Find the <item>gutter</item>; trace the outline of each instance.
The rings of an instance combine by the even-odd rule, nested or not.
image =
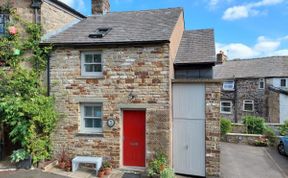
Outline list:
[[[270,86],[267,88],[272,91],[286,95],[288,95],[288,90],[285,90],[278,87]]]
[[[92,42],[74,43],[75,42],[69,43],[57,43],[49,42],[51,43],[45,42],[41,43],[40,45],[42,46],[53,45],[53,47],[93,47],[97,46],[97,47],[101,46],[105,46],[122,45],[135,45],[152,44],[157,44],[170,43],[170,41],[168,40],[156,40],[152,41],[132,41],[114,42]]]

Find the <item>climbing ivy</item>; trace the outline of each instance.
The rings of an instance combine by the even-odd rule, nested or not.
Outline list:
[[[10,21],[7,28],[7,35],[0,37],[0,61],[5,61],[6,67],[0,67],[0,122],[10,127],[11,129],[9,136],[13,143],[17,143],[21,145],[23,149],[33,156],[33,164],[50,157],[51,150],[51,134],[56,125],[57,118],[57,114],[55,110],[53,98],[46,96],[46,90],[43,86],[42,74],[43,74],[46,68],[47,55],[48,55],[52,47],[43,47],[40,45],[42,33],[42,29],[40,25],[23,20],[16,14],[14,9],[5,7],[0,7],[0,10],[5,9],[10,13]],[[9,27],[13,27],[17,29],[18,33],[14,34],[9,33]],[[32,67],[26,67],[31,66],[32,63]]]

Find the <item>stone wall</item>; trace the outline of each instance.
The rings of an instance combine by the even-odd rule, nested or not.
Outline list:
[[[170,97],[169,99],[170,91],[169,66],[171,65],[169,61],[169,44],[153,46],[134,46],[106,48],[93,48],[88,50],[97,51],[101,51],[103,60],[103,78],[85,78],[81,77],[80,60],[80,51],[85,51],[89,49],[63,48],[58,48],[52,53],[51,62],[51,94],[55,97],[58,110],[61,116],[57,127],[53,135],[54,156],[56,156],[65,147],[70,156],[79,155],[89,155],[110,157],[115,167],[121,166],[121,156],[122,132],[121,128],[122,120],[122,109],[146,109],[146,159],[149,160],[152,153],[156,150],[161,148],[168,154],[171,149],[171,136]],[[82,102],[99,102],[103,103],[103,133],[99,135],[80,135],[80,113],[79,104]],[[109,116],[116,119],[116,125],[111,129],[106,126],[106,122]],[[132,92],[135,98],[130,100],[128,95]]]
[[[73,22],[81,20],[82,19],[73,14],[56,5],[55,4],[45,0],[41,6],[41,23],[43,26],[43,30],[44,34],[49,33],[62,28],[68,24],[72,23]]]
[[[220,98],[221,84],[216,82],[214,83],[206,83],[206,100],[205,98],[206,104],[206,176],[209,177],[216,177],[220,176],[220,112]]]
[[[221,117],[229,118],[233,121],[236,122],[241,122],[243,117],[247,115],[252,115],[262,117],[268,121],[268,114],[267,97],[265,92],[267,91],[267,86],[266,84],[266,89],[262,90],[257,87],[259,87],[258,83],[259,79],[236,79],[235,82],[235,91],[226,91],[222,90],[221,93],[221,100],[225,100],[232,101],[233,105],[232,112],[232,114],[221,114]],[[243,111],[243,104],[244,100],[253,100],[254,102],[254,111],[252,112]]]

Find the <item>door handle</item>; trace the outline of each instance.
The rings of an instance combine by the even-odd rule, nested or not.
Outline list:
[[[185,149],[188,150],[189,146],[187,145],[186,144]]]

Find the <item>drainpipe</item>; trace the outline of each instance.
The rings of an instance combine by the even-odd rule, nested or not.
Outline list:
[[[50,96],[50,60],[51,56],[50,52],[47,56],[47,96]]]
[[[237,113],[238,109],[238,105],[237,100],[238,102],[237,97],[238,97],[237,92],[237,85],[238,83],[236,78],[234,78],[234,83],[235,81],[234,86],[234,97],[235,109],[234,110],[235,114],[234,119],[235,119],[235,123],[238,123],[238,115],[237,117],[238,111]]]
[[[42,2],[42,0],[32,0],[31,8],[35,9],[34,10],[34,19],[36,20],[34,20],[36,24],[40,24],[40,12],[39,14]]]

